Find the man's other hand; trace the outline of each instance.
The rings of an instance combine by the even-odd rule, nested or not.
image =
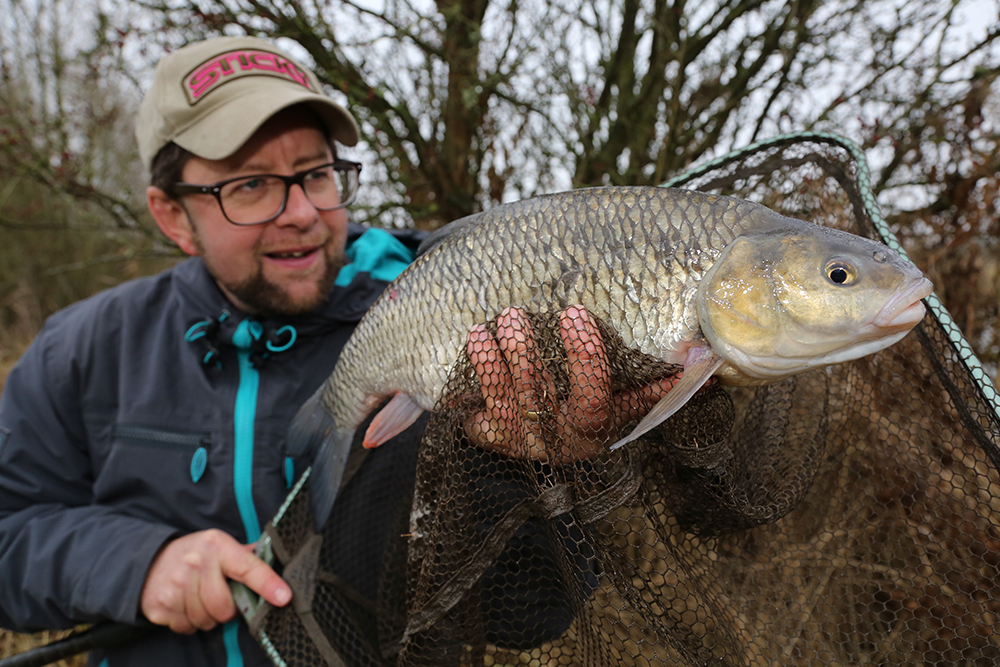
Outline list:
[[[675,375],[637,389],[612,393],[607,355],[601,335],[588,311],[575,305],[560,314],[560,335],[566,350],[571,395],[554,409],[546,411],[556,396],[555,384],[540,360],[531,326],[521,309],[507,308],[497,317],[497,335],[492,337],[485,325],[474,326],[467,337],[467,352],[480,382],[486,407],[466,423],[466,431],[472,441],[480,447],[524,459],[536,459],[554,464],[563,464],[596,456],[623,425],[644,415],[647,409],[670,391],[680,376]],[[545,443],[553,437],[561,446],[553,452]]]
[[[148,572],[141,596],[141,611],[152,623],[165,626],[178,633],[189,634],[199,630],[208,630],[233,618],[236,611],[227,580],[240,581],[275,606],[283,606],[290,601],[292,593],[287,584],[265,563],[252,553],[252,545],[245,545],[220,530],[212,529],[190,534],[167,543],[155,559]]]

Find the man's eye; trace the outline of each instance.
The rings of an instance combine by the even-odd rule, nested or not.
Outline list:
[[[260,189],[264,187],[265,183],[264,179],[253,178],[241,182],[238,189],[245,192],[252,192]]]
[[[332,169],[328,168],[324,168],[309,172],[306,175],[306,180],[313,182],[320,182],[332,179]]]

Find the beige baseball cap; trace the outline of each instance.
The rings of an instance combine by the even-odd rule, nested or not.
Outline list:
[[[236,152],[269,117],[294,104],[307,103],[324,122],[332,138],[349,147],[358,142],[358,127],[352,115],[325,95],[315,74],[290,56],[267,41],[252,37],[218,37],[186,46],[163,58],[156,67],[153,85],[141,103],[135,131],[142,163],[148,169],[159,150],[172,141],[194,154],[206,159],[222,159]]]

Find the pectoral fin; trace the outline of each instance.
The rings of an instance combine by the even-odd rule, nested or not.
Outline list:
[[[366,449],[377,447],[409,427],[422,414],[423,410],[411,397],[404,393],[398,392],[393,397],[372,420],[365,434],[363,445]]]
[[[666,396],[661,399],[647,414],[630,434],[612,445],[610,449],[614,450],[638,438],[661,424],[674,414],[690,400],[699,389],[703,387],[724,362],[710,347],[696,347],[689,350],[684,365],[683,375]]]

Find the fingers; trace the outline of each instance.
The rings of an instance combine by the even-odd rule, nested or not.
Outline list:
[[[522,310],[509,308],[502,312],[497,321],[497,340],[506,360],[510,372],[514,393],[513,397],[524,412],[535,414],[544,408],[554,398],[555,386],[549,373],[542,364],[537,353],[533,331]],[[538,420],[527,420],[533,423]]]
[[[175,632],[186,634],[199,630],[208,630],[233,618],[236,612],[227,579],[242,581],[274,605],[282,606],[291,599],[291,591],[272,569],[231,536],[218,530],[208,530],[184,536],[167,544],[153,562],[147,575],[141,598],[141,610],[152,623],[170,627]]]
[[[670,391],[675,386],[684,373],[681,372],[644,386],[620,392],[613,397],[616,416],[616,427],[623,425],[631,421],[644,417],[652,405],[654,405]]]
[[[547,416],[550,431],[548,439],[555,433],[559,441],[566,432],[577,428],[566,415],[578,411],[585,426],[603,421],[608,395],[606,372],[594,374],[588,372],[592,357],[603,360],[603,346],[592,318],[581,308],[569,308],[561,318],[564,339],[567,343],[571,373],[579,376],[582,386],[573,388],[574,395],[565,407],[557,404],[555,382],[540,358],[531,324],[521,309],[507,308],[498,316],[496,336],[491,336],[485,325],[473,326],[467,340],[467,353],[478,377],[486,408],[472,417],[466,427],[468,435],[479,446],[518,458],[532,458],[545,461],[566,460],[573,455],[561,451],[547,452],[542,414]],[[581,456],[592,456],[594,452],[588,451]]]
[[[567,359],[570,376],[570,402],[568,414],[574,430],[598,435],[606,431],[611,397],[610,380],[606,353],[602,337],[588,311],[574,306],[566,309],[560,319],[560,334],[567,353]]]
[[[174,622],[189,625],[192,630],[208,630],[232,617],[232,613],[226,609],[226,603],[219,600],[218,595],[212,588],[211,572],[204,567],[204,554],[197,551],[191,551],[183,555],[183,570],[179,571],[177,581],[182,587],[184,618]],[[219,618],[213,618],[212,612],[218,613]]]
[[[563,314],[560,324],[563,341],[566,348],[571,377],[572,401],[576,408],[572,414],[573,424],[578,431],[596,436],[609,434],[630,422],[644,417],[651,407],[672,390],[682,376],[681,372],[637,388],[612,393],[607,355],[601,335],[588,311],[579,307],[569,307]]]
[[[521,309],[507,308],[497,318],[497,334],[493,337],[484,325],[473,327],[467,339],[467,353],[478,377],[486,408],[472,417],[466,427],[467,435],[479,446],[518,458],[546,458],[545,451],[535,451],[542,441],[537,414],[544,409],[554,397],[554,382],[539,360],[531,326]]]
[[[227,551],[225,558],[219,562],[222,575],[227,579],[240,582],[263,597],[266,601],[275,606],[283,606],[291,600],[292,593],[286,582],[275,573],[273,569],[255,555],[244,550],[242,545],[236,543],[239,548],[235,550]],[[225,585],[228,592],[228,582]]]
[[[533,458],[545,461],[549,457],[543,432],[544,426],[539,415],[543,413],[549,414],[555,407],[555,384],[549,372],[542,363],[539,356],[533,330],[523,311],[519,309],[509,308],[502,312],[497,321],[497,341],[504,355],[511,378],[513,395],[508,397],[514,419],[514,433],[522,436],[511,453],[520,458]]]
[[[645,415],[649,408],[670,391],[680,376],[672,376],[636,389],[612,393],[607,351],[595,320],[583,306],[571,306],[560,314],[560,335],[565,348],[569,378],[569,396],[558,403],[553,378],[540,359],[531,326],[522,309],[508,308],[497,317],[497,335],[492,337],[484,324],[472,328],[467,341],[467,351],[479,380],[486,408],[472,417],[466,425],[467,435],[479,446],[518,458],[530,458],[561,464],[596,456],[623,425]]]
[[[476,325],[470,332],[467,345],[467,351],[480,381],[481,388],[487,411],[496,413],[505,420],[511,417],[505,411],[509,410],[508,402],[514,395],[513,382],[497,340],[488,331],[485,325]]]
[[[485,410],[475,415],[467,427],[470,437],[482,447],[492,448],[502,441],[506,432],[515,427],[514,400],[513,382],[497,340],[490,334],[485,325],[477,325],[471,329],[467,341],[467,353],[479,380],[482,394],[485,402]]]
[[[199,578],[200,585],[195,596],[194,591],[188,594],[191,596],[191,606],[187,607],[188,617],[193,619],[192,623],[200,630],[209,630],[217,624],[226,622],[235,616],[236,610],[228,584],[220,569],[203,565]],[[201,618],[194,619],[195,615],[192,610],[199,610],[202,614]]]

